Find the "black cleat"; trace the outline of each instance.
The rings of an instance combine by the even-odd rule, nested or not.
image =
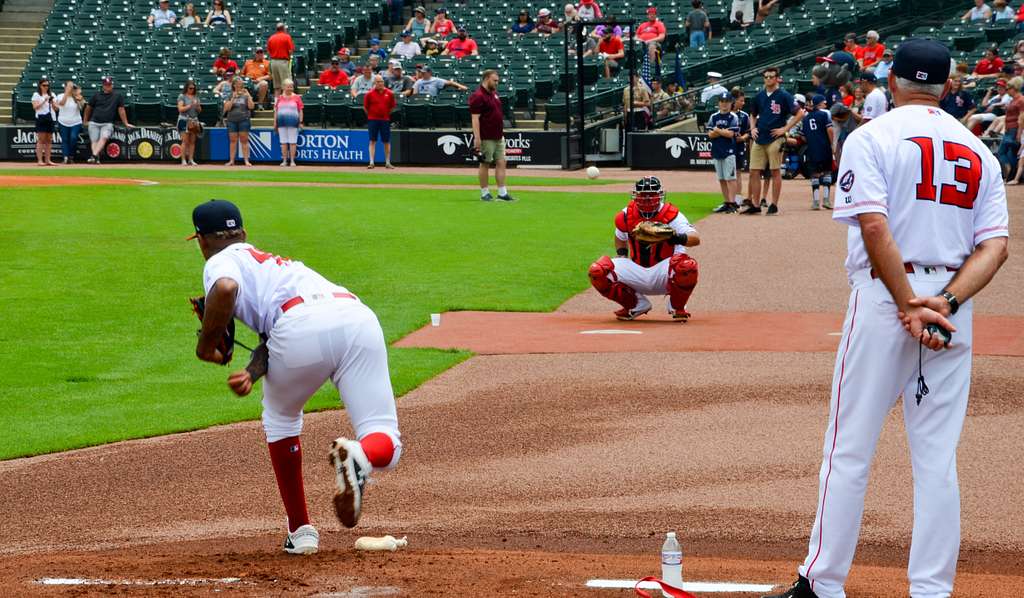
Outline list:
[[[490,193],[484,194],[486,195],[481,196],[481,201],[492,201],[493,199],[492,195]]]
[[[752,205],[743,209],[739,214],[745,215],[756,214],[760,214],[762,210],[758,207]]]
[[[816,594],[811,590],[810,582],[803,576],[798,576],[798,579],[789,589],[782,593],[762,596],[762,598],[818,598]]]
[[[767,210],[767,215],[774,215],[778,213],[779,211],[778,206],[775,204],[770,204]]]
[[[734,204],[728,202],[724,202],[712,210],[715,213],[728,213],[733,210]]]
[[[515,201],[515,199],[510,195],[512,194],[507,194],[505,195],[500,195],[496,198],[501,201],[510,202]]]

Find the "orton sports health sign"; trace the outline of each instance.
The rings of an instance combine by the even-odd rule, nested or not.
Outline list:
[[[302,162],[337,163],[367,163],[369,158],[369,138],[366,130],[334,130],[306,129],[299,133],[297,145],[297,161]],[[278,162],[282,160],[280,141],[277,134],[271,129],[252,129],[249,136],[250,148],[250,160],[256,162]],[[229,156],[229,138],[226,128],[211,128],[206,130],[209,147],[209,157],[213,160],[227,160]],[[392,162],[399,161],[396,134],[392,133]],[[383,144],[378,141],[376,151],[377,160],[383,161],[384,155]]]

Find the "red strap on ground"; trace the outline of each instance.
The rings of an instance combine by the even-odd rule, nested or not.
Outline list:
[[[696,596],[679,588],[674,587],[655,577],[649,576],[639,580],[634,588],[635,593],[643,598],[652,598],[651,594],[639,588],[639,585],[643,582],[651,581],[660,585],[663,592],[668,594],[673,598],[696,598]]]

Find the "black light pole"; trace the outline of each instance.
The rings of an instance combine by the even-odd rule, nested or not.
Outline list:
[[[584,69],[584,41],[588,30],[593,27],[602,26],[610,28],[627,26],[630,35],[629,54],[629,68],[630,80],[635,73],[635,55],[632,36],[635,23],[631,20],[626,23],[620,23],[616,21],[605,21],[601,20],[567,24],[564,30],[564,71],[568,77],[569,71],[569,31],[571,27],[574,31],[574,38],[576,50],[576,64],[575,75],[577,80],[576,91],[579,105],[578,112],[579,150],[581,162],[585,162],[585,84],[583,75]],[[570,94],[570,86],[566,85],[566,147],[568,153],[571,146],[570,122],[572,117]],[[630,104],[626,119],[626,133],[623,151],[628,147],[628,133],[632,125],[633,94],[630,89],[629,98]]]

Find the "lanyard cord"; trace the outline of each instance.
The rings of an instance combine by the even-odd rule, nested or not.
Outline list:
[[[919,344],[919,362],[918,366],[919,374],[917,381],[917,389],[915,397],[916,397],[917,405],[920,405],[923,397],[929,394],[929,389],[925,381],[923,374],[923,345]]]

